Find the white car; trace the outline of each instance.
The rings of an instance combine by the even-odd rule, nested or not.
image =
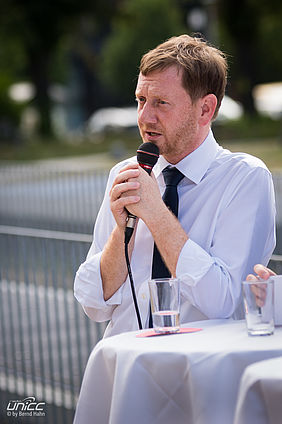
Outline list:
[[[120,129],[137,128],[137,109],[136,105],[131,107],[112,107],[100,109],[94,112],[87,122],[86,131],[91,134],[96,133],[102,132],[108,129]]]

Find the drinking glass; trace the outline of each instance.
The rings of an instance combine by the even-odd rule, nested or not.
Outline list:
[[[243,291],[245,311],[245,315],[248,334],[253,336],[256,335],[268,335],[273,334],[274,330],[274,283],[272,279],[261,281],[243,281]]]
[[[176,278],[159,278],[149,280],[149,286],[151,305],[153,324],[155,331],[159,333],[171,333],[178,332],[180,328],[180,281]]]

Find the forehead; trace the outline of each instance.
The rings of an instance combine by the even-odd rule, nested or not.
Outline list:
[[[182,71],[175,66],[172,66],[163,70],[157,70],[153,71],[146,75],[140,73],[138,79],[136,90],[136,94],[143,93],[149,95],[168,95],[176,92],[187,93],[182,84]]]

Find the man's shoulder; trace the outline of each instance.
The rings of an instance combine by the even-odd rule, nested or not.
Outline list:
[[[269,171],[265,163],[259,158],[247,153],[243,152],[232,152],[227,149],[221,148],[219,150],[215,160],[218,165],[226,166],[229,168],[234,168],[238,169],[239,167],[242,171],[244,170],[247,172],[252,170],[259,169],[269,172]]]

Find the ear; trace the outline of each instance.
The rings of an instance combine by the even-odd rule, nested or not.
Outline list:
[[[199,125],[204,126],[209,125],[213,117],[217,104],[217,99],[215,95],[213,94],[209,94],[201,98],[201,114],[199,120]]]

